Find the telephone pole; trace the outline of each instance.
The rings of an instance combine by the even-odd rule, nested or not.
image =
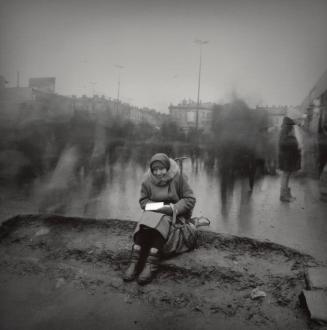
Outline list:
[[[208,43],[208,41],[204,40],[197,39],[193,41],[199,45],[200,56],[199,59],[199,64],[198,83],[197,99],[196,114],[196,130],[198,134],[199,124],[199,114],[200,96],[200,92],[201,78],[202,60],[202,46]]]
[[[120,83],[121,69],[125,68],[124,67],[124,66],[117,64],[115,66],[118,70],[118,85],[117,92],[116,107],[116,111],[118,115],[119,100],[120,96]]]

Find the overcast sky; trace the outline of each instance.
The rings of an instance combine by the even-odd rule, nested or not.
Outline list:
[[[16,71],[20,71],[20,86],[27,86],[29,77],[56,76],[56,93],[68,95],[98,94],[113,98],[117,96],[118,70],[116,64],[122,65],[120,96],[122,100],[141,107],[145,106],[166,112],[170,102],[175,104],[185,99],[197,100],[197,92],[199,61],[199,47],[193,40],[200,39],[210,41],[203,48],[201,86],[200,98],[204,102],[226,101],[234,90],[251,104],[288,105],[300,104],[313,85],[327,68],[327,0],[160,0],[9,0],[0,0],[0,73],[10,82],[9,86],[16,86]]]

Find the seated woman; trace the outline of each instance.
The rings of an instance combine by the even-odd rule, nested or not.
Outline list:
[[[139,201],[141,208],[145,210],[147,204],[155,202],[163,202],[164,206],[154,211],[144,211],[138,223],[133,236],[134,242],[132,249],[130,263],[123,277],[124,281],[132,281],[137,277],[138,284],[145,284],[151,282],[155,273],[158,269],[160,259],[160,255],[168,238],[172,221],[173,211],[174,209],[178,217],[188,221],[191,217],[196,200],[188,183],[185,175],[181,174],[178,166],[176,162],[163,153],[157,153],[150,160],[150,168],[146,175],[141,187],[141,195]],[[142,262],[142,256],[145,256],[145,262]]]

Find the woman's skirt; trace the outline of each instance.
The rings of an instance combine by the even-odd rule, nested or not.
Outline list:
[[[149,211],[144,211],[141,216],[141,217],[138,222],[137,226],[134,232],[134,234],[138,232],[141,228],[143,226],[144,226],[155,229],[160,233],[165,240],[169,237],[168,236],[172,219],[172,217],[165,215],[161,213]]]

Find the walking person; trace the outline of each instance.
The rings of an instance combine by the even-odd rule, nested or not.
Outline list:
[[[292,173],[298,171],[301,167],[301,152],[295,133],[294,127],[296,124],[294,120],[286,116],[283,120],[280,133],[279,140],[279,168],[282,172],[280,194],[280,201],[285,202],[291,202],[295,200],[291,193],[289,185],[290,178]]]
[[[184,174],[182,174],[176,162],[163,153],[157,153],[150,160],[149,169],[141,186],[141,193],[139,201],[141,207],[144,211],[138,223],[133,236],[134,243],[132,247],[130,262],[128,267],[123,276],[124,281],[131,281],[136,279],[139,284],[145,284],[151,282],[159,266],[161,255],[168,241],[169,236],[171,232],[172,223],[176,218],[186,222],[190,221],[191,216],[196,200]],[[155,210],[147,211],[149,204],[163,202],[165,205]]]

